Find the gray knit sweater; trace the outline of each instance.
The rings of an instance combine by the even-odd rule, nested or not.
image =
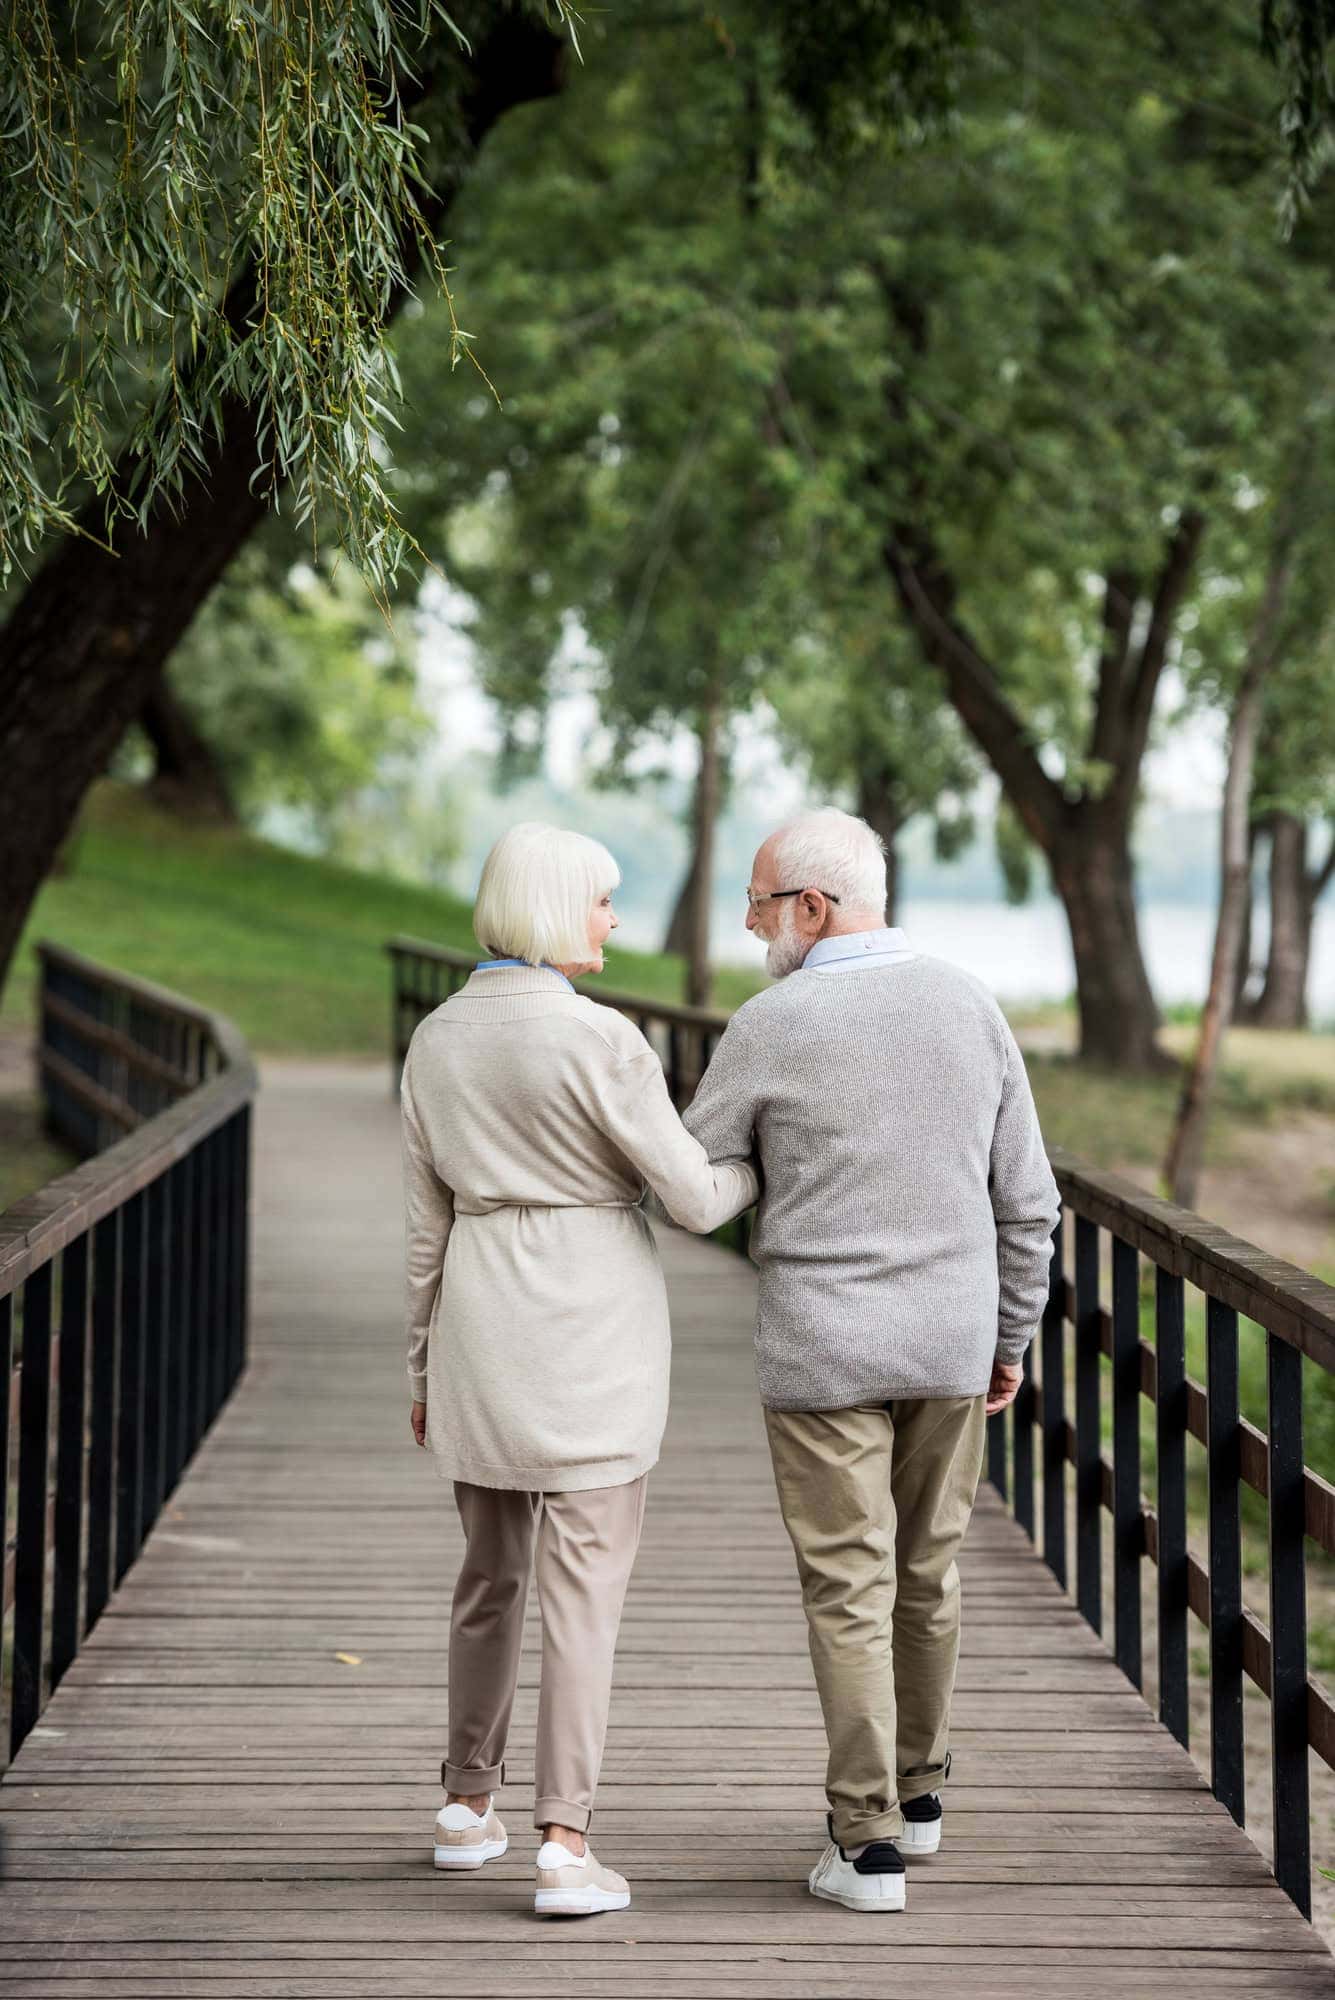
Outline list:
[[[1058,1201],[1020,1051],[995,999],[980,982],[943,961],[920,955],[896,964],[797,971],[745,1003],[731,1019],[684,1120],[714,1160],[758,1153],[765,1185],[750,1249],[760,1275],[756,1348],[761,1400],[775,1409],[837,1408],[894,1398],[971,1396],[987,1389],[994,1357],[1013,1364],[1022,1357],[1041,1316]]]

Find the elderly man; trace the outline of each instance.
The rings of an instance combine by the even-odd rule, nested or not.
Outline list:
[[[723,1035],[684,1122],[715,1160],[759,1153],[765,1186],[751,1245],[759,1276],[756,1365],[781,1509],[795,1551],[827,1739],[828,1846],[808,1879],[813,1894],[862,1911],[905,1907],[905,1858],[938,1850],[961,1610],[956,1555],[970,1519],[982,1462],[986,1417],[1012,1400],[1042,1308],[1058,1202],[1020,1052],[996,1001],[973,976],[911,949],[902,930],[886,928],[884,847],[867,824],[832,808],[799,817],[765,840],[754,861],[746,925],[766,941],[773,985],[738,1009]]]

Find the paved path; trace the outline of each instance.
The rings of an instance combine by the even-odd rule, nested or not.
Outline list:
[[[871,1920],[813,1901],[804,1877],[821,1844],[823,1743],[789,1549],[777,1518],[750,1368],[751,1269],[715,1246],[666,1231],[676,1344],[673,1415],[623,1627],[595,1845],[633,1880],[628,1913],[554,1927],[532,1917],[530,1801],[535,1653],[526,1660],[506,1799],[512,1853],[478,1879],[437,1877],[429,1862],[445,1710],[445,1615],[460,1540],[447,1493],[409,1441],[402,1375],[397,1114],[383,1069],[269,1065],[258,1110],[252,1368],[1,1788],[7,1881],[0,1903],[0,1995],[339,1996],[830,1996],[1335,1994],[1335,1965],[1180,1750],[1128,1685],[1004,1512],[983,1494],[963,1558],[965,1626],[943,1850],[912,1869],[908,1913]]]

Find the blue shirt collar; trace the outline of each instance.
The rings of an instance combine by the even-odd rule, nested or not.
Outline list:
[[[571,981],[557,968],[544,962],[535,967],[528,961],[519,958],[507,957],[478,963],[473,970],[480,971],[502,968],[521,968],[529,970],[542,970],[552,973],[573,992],[576,991]]]
[[[916,957],[909,944],[905,931],[898,927],[882,928],[833,936],[818,940],[807,952],[801,969],[811,969],[839,961],[859,963],[874,959],[881,962]]]

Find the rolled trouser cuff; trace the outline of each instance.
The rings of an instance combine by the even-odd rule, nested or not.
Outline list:
[[[832,1810],[833,1839],[843,1848],[847,1849],[882,1840],[896,1840],[903,1834],[905,1824],[902,1812],[897,1807],[887,1812],[858,1816],[843,1814],[836,1808]]]
[[[443,1760],[441,1768],[442,1782],[446,1790],[468,1797],[476,1797],[485,1792],[493,1792],[503,1785],[505,1777],[505,1764],[503,1759],[498,1765],[487,1767],[462,1767]]]
[[[952,1753],[947,1749],[943,1762],[916,1766],[899,1774],[897,1782],[898,1801],[901,1805],[941,1790],[949,1778],[952,1759]]]
[[[534,1827],[540,1830],[553,1823],[579,1832],[587,1832],[592,1816],[592,1807],[577,1804],[572,1801],[553,1796],[549,1796],[536,1799],[534,1809]]]

